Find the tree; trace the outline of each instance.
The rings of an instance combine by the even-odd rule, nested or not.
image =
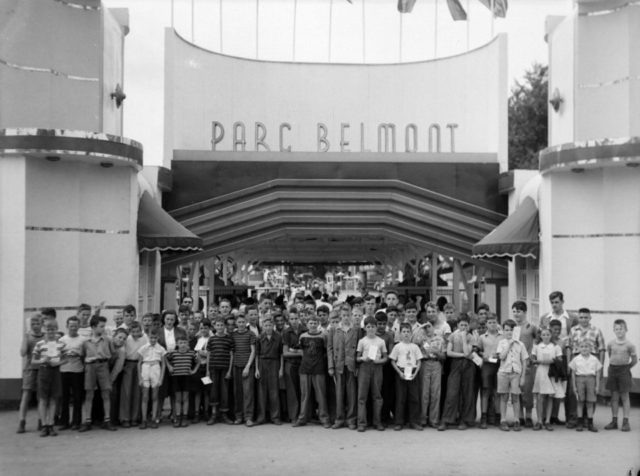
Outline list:
[[[509,137],[509,169],[538,169],[538,152],[548,146],[548,67],[535,62],[530,69],[525,72],[523,82],[516,81],[512,88],[508,103]]]

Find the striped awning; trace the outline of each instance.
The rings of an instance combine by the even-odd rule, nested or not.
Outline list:
[[[137,227],[137,234],[139,251],[198,251],[202,250],[202,239],[191,232],[173,218],[150,196],[148,192],[144,192],[141,197],[139,203]]]
[[[539,255],[539,230],[538,209],[532,198],[526,197],[518,208],[499,225],[472,248],[472,257],[476,259],[493,258],[501,258],[528,257],[536,259]]]

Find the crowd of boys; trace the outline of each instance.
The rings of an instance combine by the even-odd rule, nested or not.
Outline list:
[[[99,311],[83,303],[66,322],[66,332],[59,331],[55,309],[45,309],[31,318],[21,348],[24,364],[18,433],[25,433],[28,403],[32,392],[37,392],[40,436],[57,436],[57,430],[90,431],[97,420],[108,431],[136,426],[141,430],[158,428],[165,415],[176,429],[200,422],[254,426],[269,422],[300,427],[316,419],[325,428],[365,431],[371,427],[377,430],[433,427],[440,431],[495,425],[504,431],[520,431],[523,427],[552,431],[556,425],[598,432],[592,420],[606,356],[609,361],[607,388],[611,393],[612,420],[604,429],[617,429],[619,404],[623,407],[622,431],[629,431],[631,368],[638,362],[635,346],[626,339],[627,324],[622,320],[613,321],[614,340],[605,344],[601,330],[590,323],[590,310],[581,308],[576,318],[565,311],[562,292],[549,295],[552,311],[535,325],[528,320],[526,303],[517,300],[512,306],[513,317],[500,322],[485,303],[473,315],[457,314],[452,304],[402,302],[392,290],[381,301],[371,295],[331,303],[296,294],[289,306],[263,295],[257,303],[251,301],[234,306],[228,298],[207,308],[207,316],[192,310],[193,301],[187,297],[177,310],[137,317],[135,307],[127,306],[115,317],[112,329]],[[564,403],[566,423],[558,418],[559,408]]]

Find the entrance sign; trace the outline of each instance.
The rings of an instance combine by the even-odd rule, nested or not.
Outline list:
[[[344,153],[347,161],[350,153],[372,153],[375,160],[392,160],[389,154],[440,153],[445,161],[455,162],[454,154],[480,154],[491,154],[502,170],[507,170],[507,106],[508,90],[506,54],[506,36],[500,35],[486,45],[461,55],[435,60],[395,64],[336,64],[263,61],[229,56],[205,50],[189,43],[169,29],[166,33],[165,122],[165,165],[169,166],[177,151],[209,151],[214,161],[219,153],[238,153],[262,153],[265,160],[273,160],[268,153],[283,154],[282,161],[288,153]]]

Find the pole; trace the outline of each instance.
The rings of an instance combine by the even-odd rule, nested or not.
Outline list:
[[[434,16],[434,58],[437,58],[438,40],[438,0],[434,0],[435,13]]]
[[[194,41],[195,35],[194,31],[195,19],[195,0],[191,0],[191,39],[192,43],[195,43],[195,39]]]
[[[328,57],[328,62],[331,63],[331,58],[332,36],[332,27],[333,5],[333,0],[330,0],[329,15],[329,36]]]
[[[293,43],[292,52],[292,59],[295,63],[296,55],[296,41],[297,19],[297,0],[294,0],[293,22],[293,38],[292,45]]]
[[[362,0],[362,47],[363,63],[366,63],[366,31],[365,10],[365,0]]]
[[[399,19],[399,61],[401,64],[402,60],[402,52],[403,32],[403,15],[402,13],[398,13],[400,18]]]

